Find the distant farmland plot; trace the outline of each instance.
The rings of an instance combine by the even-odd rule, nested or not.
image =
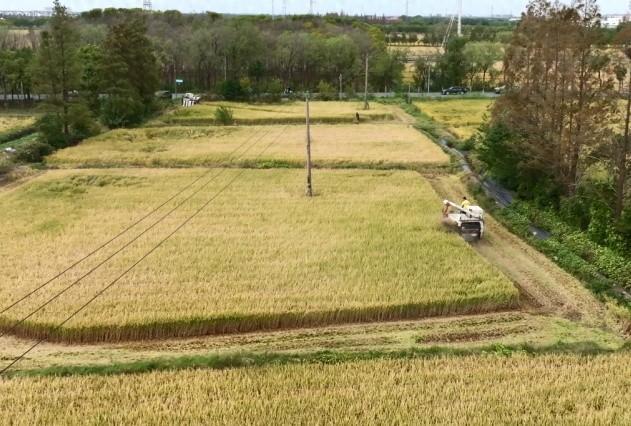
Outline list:
[[[7,132],[15,131],[25,127],[31,126],[35,122],[35,118],[29,115],[9,114],[4,114],[0,113],[0,134]]]
[[[236,123],[241,125],[264,124],[297,124],[305,122],[305,103],[297,101],[288,103],[276,104],[251,104],[232,102],[205,102],[190,108],[180,108],[165,114],[149,123],[148,126],[179,125],[190,126],[215,124],[214,113],[219,106],[225,106],[232,109]],[[356,119],[356,113],[360,113],[360,120],[367,121],[375,121],[394,120],[396,115],[394,111],[395,106],[389,106],[373,102],[370,109],[365,111],[361,102],[320,102],[316,101],[310,103],[310,115],[313,122],[336,123],[350,123]]]
[[[178,127],[120,130],[116,130],[85,141],[78,146],[59,151],[48,159],[48,164],[64,167],[87,167],[140,166],[149,167],[229,165],[264,167],[272,165],[302,167],[305,160],[305,126],[239,126],[235,127]],[[449,158],[439,147],[418,131],[401,123],[380,124],[343,125],[318,125],[312,127],[312,155],[316,166],[327,167],[346,167],[353,166],[386,168],[390,167],[409,168],[420,166],[438,166],[448,164]],[[254,160],[260,151],[271,142],[275,143],[259,160]],[[230,154],[236,151],[245,153],[237,158]],[[247,146],[257,144],[247,152]]]
[[[502,356],[495,355],[424,359],[378,360],[345,363],[288,365],[228,369],[219,371],[197,370],[136,374],[108,377],[90,376],[80,377],[22,378],[0,381],[0,410],[12,419],[28,415],[32,424],[73,424],[98,423],[105,418],[113,424],[238,424],[259,425],[282,424],[465,424],[469,425],[500,424],[541,425],[546,424],[614,424],[627,425],[631,423],[629,380],[631,373],[631,355],[627,353],[600,356],[564,355],[528,356],[524,355]]]
[[[462,140],[466,140],[475,134],[484,120],[484,115],[490,115],[489,109],[494,101],[490,99],[459,99],[427,100],[415,102],[415,105],[424,113],[430,116],[431,118],[447,127],[449,131]]]
[[[456,233],[446,231],[439,222],[441,202],[428,183],[415,172],[343,171],[315,171],[315,199],[304,198],[304,173],[300,170],[220,170],[219,176],[184,206],[20,328],[20,334],[72,341],[111,340],[233,332],[312,325],[492,311],[515,306],[519,294],[508,279],[480,258]],[[5,267],[0,270],[0,299],[5,304],[20,297],[153,208],[203,172],[199,170],[136,170],[51,171],[23,186],[0,195],[3,208],[0,224],[0,251]],[[50,325],[62,320],[157,243],[237,174],[245,173],[197,217],[86,310],[60,330],[50,331]],[[74,280],[133,238],[127,235],[72,272],[1,317],[5,327]],[[135,231],[140,232],[172,206],[172,202]]]

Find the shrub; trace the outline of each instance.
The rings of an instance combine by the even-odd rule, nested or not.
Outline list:
[[[72,141],[79,141],[95,135],[100,132],[92,114],[86,105],[82,104],[75,104],[69,109],[70,121],[70,130],[71,134],[70,136]]]
[[[116,128],[125,127],[138,124],[144,119],[145,107],[138,97],[131,95],[111,95],[103,102],[102,106],[101,117],[104,124],[111,128]]]
[[[225,100],[233,101],[236,100],[242,100],[245,96],[244,91],[239,81],[232,80],[228,80],[221,83],[219,88],[219,92]]]
[[[324,101],[329,101],[335,99],[336,96],[336,92],[334,87],[330,84],[324,81],[320,81],[317,87],[317,90],[320,96],[320,99]]]
[[[42,142],[54,148],[62,148],[67,146],[68,142],[66,137],[63,132],[63,121],[60,115],[56,113],[47,113],[37,121],[36,126],[38,131],[39,131]]]
[[[8,158],[0,154],[0,176],[9,172],[13,167],[13,162]]]
[[[16,152],[15,159],[20,162],[29,163],[37,163],[42,161],[45,156],[53,152],[53,147],[46,143],[38,140],[28,141],[20,145],[16,148]]]
[[[215,110],[214,114],[215,120],[217,124],[226,125],[230,125],[234,123],[233,115],[233,111],[231,108],[221,105]]]

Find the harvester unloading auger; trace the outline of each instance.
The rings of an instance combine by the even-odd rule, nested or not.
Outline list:
[[[485,230],[484,217],[484,211],[481,207],[472,205],[464,207],[448,200],[444,200],[443,205],[443,216],[458,227],[461,236],[469,242],[482,239]]]

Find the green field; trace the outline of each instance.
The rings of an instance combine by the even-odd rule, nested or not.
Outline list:
[[[455,99],[427,100],[422,101],[418,101],[414,103],[421,111],[439,123],[445,126],[453,135],[462,140],[466,140],[475,134],[480,126],[484,121],[484,117],[489,115],[489,110],[493,103],[492,99],[466,99],[459,98]]]
[[[47,159],[47,164],[58,167],[123,167],[127,166],[160,167],[222,166],[269,167],[303,167],[305,160],[305,126],[288,126],[270,125],[266,126],[195,127],[173,127],[125,130],[115,130],[85,141],[78,146],[59,151]],[[389,124],[376,124],[346,125],[318,125],[312,127],[312,157],[316,167],[336,167],[413,168],[443,166],[448,164],[449,158],[438,146],[413,128],[401,123]],[[271,144],[261,157],[261,150]]]
[[[211,203],[208,208],[61,331],[50,331],[46,324],[60,321],[129,264],[151,248],[191,212],[242,171],[227,169],[214,171],[220,175],[190,201],[43,312],[32,318],[21,330],[22,334],[74,340],[108,340],[177,335],[192,335],[349,322],[484,312],[516,306],[518,294],[510,281],[483,260],[457,235],[440,225],[441,201],[428,184],[415,172],[325,171],[315,172],[315,199],[304,198],[304,172],[300,170],[246,171],[228,190]],[[13,301],[133,221],[203,172],[202,170],[94,170],[49,172],[28,184],[0,196],[4,211],[0,221],[0,237],[4,242],[0,255],[10,267],[0,271],[0,300]],[[121,246],[130,234],[95,257],[3,317],[5,325],[33,308]],[[158,213],[140,227],[141,230],[158,217]]]

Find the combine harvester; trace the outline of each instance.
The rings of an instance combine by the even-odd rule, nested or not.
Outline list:
[[[468,242],[480,240],[483,237],[485,229],[484,218],[484,211],[481,207],[472,205],[468,206],[462,206],[445,199],[443,205],[443,216],[451,223],[455,224],[458,228],[461,236]],[[450,212],[453,208],[456,212]]]

